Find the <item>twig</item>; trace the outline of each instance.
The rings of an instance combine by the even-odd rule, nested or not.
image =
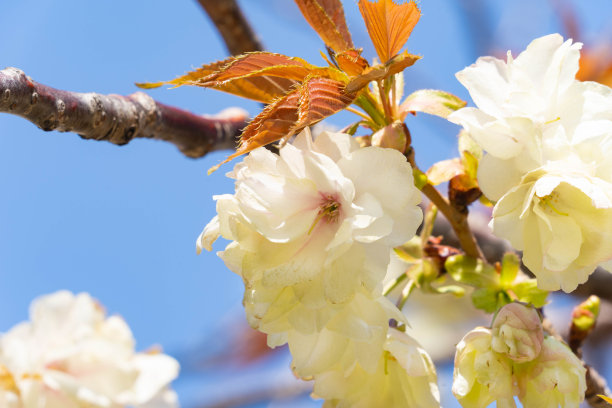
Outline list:
[[[461,247],[467,255],[485,260],[486,260],[473,235],[467,220],[467,214],[460,213],[453,208],[447,200],[441,195],[437,189],[428,183],[422,188],[422,191],[429,199],[445,216],[451,225],[460,243]]]
[[[593,408],[609,408],[610,404],[601,399],[598,395],[612,396],[611,392],[607,385],[606,380],[592,367],[586,364],[585,363],[586,373],[586,381],[587,389],[585,395],[586,402]]]
[[[238,55],[247,52],[259,51],[263,50],[263,46],[245,18],[235,0],[198,0],[198,2],[205,10],[220,33],[231,55]]]
[[[6,68],[0,72],[0,111],[20,116],[30,121],[45,131],[73,132],[79,134],[82,138],[109,142],[119,145],[126,144],[135,138],[150,138],[170,142],[176,145],[183,154],[191,158],[201,157],[211,151],[234,148],[236,138],[246,124],[247,113],[239,109],[234,109],[216,116],[201,116],[157,102],[141,91],[128,96],[70,92],[56,89],[33,81],[22,71],[16,68]]]

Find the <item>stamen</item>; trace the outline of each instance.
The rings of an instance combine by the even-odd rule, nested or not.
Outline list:
[[[540,198],[541,202],[543,206],[548,207],[553,210],[553,211],[559,215],[565,216],[569,216],[569,214],[561,211],[556,208],[553,204],[553,201],[558,201],[557,194],[556,195],[554,191],[553,193],[544,197]]]
[[[322,220],[324,220],[328,223],[336,223],[340,215],[341,203],[339,203],[335,195],[321,193],[321,201],[319,205],[319,210],[317,216],[314,221],[308,232],[309,235],[314,229],[317,224]]]

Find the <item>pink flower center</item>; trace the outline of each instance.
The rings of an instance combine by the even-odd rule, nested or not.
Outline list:
[[[312,232],[317,225],[322,220],[329,224],[337,223],[341,214],[341,205],[336,194],[331,194],[319,193],[321,197],[318,208],[319,208],[317,216],[309,230],[308,235]]]
[[[341,204],[338,200],[336,195],[326,194],[320,193],[321,197],[321,201],[319,205],[318,219],[322,219],[329,223],[333,223],[337,222],[340,216]]]

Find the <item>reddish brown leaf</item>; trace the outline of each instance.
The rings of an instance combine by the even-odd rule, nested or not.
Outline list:
[[[324,77],[315,76],[308,78],[298,87],[268,106],[244,129],[239,146],[236,151],[220,164],[210,169],[209,173],[216,170],[220,166],[243,154],[247,153],[257,148],[292,135],[305,127],[313,124],[349,106],[357,94],[346,94],[344,82]]]
[[[286,64],[282,66],[272,66],[245,75],[250,59],[252,63],[251,67],[257,67],[263,64],[260,52],[239,57],[235,57],[205,65],[180,77],[167,81],[154,83],[136,84],[140,87],[147,89],[161,86],[165,84],[178,86],[185,85],[192,85],[206,87],[226,92],[265,103],[270,103],[283,95],[297,83],[295,77],[302,77],[300,72],[313,67],[302,60],[273,54],[269,62],[282,62]],[[242,62],[232,71],[226,74],[224,82],[216,79],[237,61]],[[302,69],[298,64],[307,64]]]
[[[354,78],[347,84],[346,89],[347,93],[354,93],[366,86],[369,82],[381,80],[402,71],[416,62],[421,57],[405,52],[394,57],[384,64],[375,65],[364,70],[362,74]]]
[[[367,0],[359,0],[359,8],[366,25],[367,30],[374,45],[381,62],[387,61],[399,52],[408,39],[413,29],[420,17],[420,11],[413,0],[408,3],[401,4],[397,4],[392,0],[377,0],[374,2]]]
[[[310,25],[316,31],[327,46],[338,52],[353,48],[351,37],[346,23],[342,4],[340,0],[295,0],[303,15]]]
[[[297,132],[297,130],[315,123],[349,106],[355,98],[356,95],[350,95],[345,92],[345,83],[331,79],[319,77],[312,77],[304,82],[300,88],[300,92],[298,114],[298,120],[295,127]]]
[[[255,76],[274,76],[301,81],[307,76],[310,71],[316,67],[297,57],[290,57],[280,54],[264,52],[256,52],[242,55],[236,58],[214,74],[202,79],[205,83],[211,82],[218,86],[225,82]]]
[[[293,90],[266,107],[260,114],[255,117],[243,131],[239,145],[235,152],[222,162],[208,170],[209,174],[215,171],[222,165],[241,155],[249,152],[257,148],[281,139],[291,134],[298,119],[298,107],[300,92],[299,88]]]
[[[365,69],[369,67],[368,61],[361,56],[361,50],[350,49],[336,54],[335,57],[339,67],[350,76],[356,76],[362,73]]]
[[[217,61],[203,66],[182,76],[176,78],[172,80],[166,81],[147,83],[136,83],[137,86],[144,89],[151,89],[160,87],[164,85],[171,85],[180,86],[186,84],[192,84],[192,82],[196,82],[208,77],[224,67],[225,66],[235,60],[235,57],[231,57],[221,61]]]

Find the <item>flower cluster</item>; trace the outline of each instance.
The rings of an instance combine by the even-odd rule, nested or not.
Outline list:
[[[405,157],[396,150],[377,147],[361,148],[348,134],[324,132],[315,139],[306,131],[297,136],[294,142],[286,145],[276,154],[262,148],[253,151],[228,175],[236,180],[236,194],[216,196],[218,214],[206,227],[198,240],[198,250],[208,249],[219,236],[232,241],[219,255],[230,269],[242,277],[245,285],[244,305],[250,325],[268,335],[268,344],[272,347],[287,343],[292,353],[294,371],[303,378],[315,378],[315,395],[327,400],[331,406],[354,406],[353,401],[376,397],[420,407],[438,406],[435,371],[428,357],[408,336],[389,333],[388,320],[404,321],[404,315],[382,295],[382,285],[390,260],[390,249],[411,239],[423,218],[418,205],[421,195],[412,182],[412,170]],[[376,396],[361,395],[374,390],[362,385],[364,381],[380,382],[382,388],[376,390]],[[420,381],[428,385],[424,391],[416,384]],[[413,397],[427,392],[428,398]]]
[[[516,407],[514,397],[516,394],[524,407],[537,407],[552,408],[577,407],[584,397],[586,389],[586,371],[581,362],[566,345],[553,337],[544,337],[540,319],[535,309],[516,303],[511,303],[502,308],[494,320],[491,329],[479,327],[468,333],[457,346],[453,386],[453,393],[464,408],[478,408],[487,406],[496,400],[499,407]]]
[[[144,408],[170,408],[178,406],[176,394],[169,388],[169,384],[178,376],[179,364],[172,358],[159,352],[135,353],[133,335],[124,320],[117,316],[106,317],[103,308],[86,293],[76,295],[63,291],[39,298],[32,303],[30,314],[31,321],[19,324],[0,337],[0,406],[11,408],[118,408],[128,406]]]
[[[479,165],[478,182],[483,193],[496,203],[491,224],[495,234],[509,240],[515,248],[524,251],[523,262],[536,274],[540,289],[572,291],[589,276],[596,267],[612,259],[612,170],[609,158],[612,151],[612,90],[604,85],[576,80],[581,44],[563,40],[559,34],[537,38],[515,60],[509,52],[506,62],[490,57],[480,58],[476,63],[457,74],[458,79],[469,91],[478,108],[463,108],[450,115],[449,120],[462,125],[469,134],[486,152]]]

